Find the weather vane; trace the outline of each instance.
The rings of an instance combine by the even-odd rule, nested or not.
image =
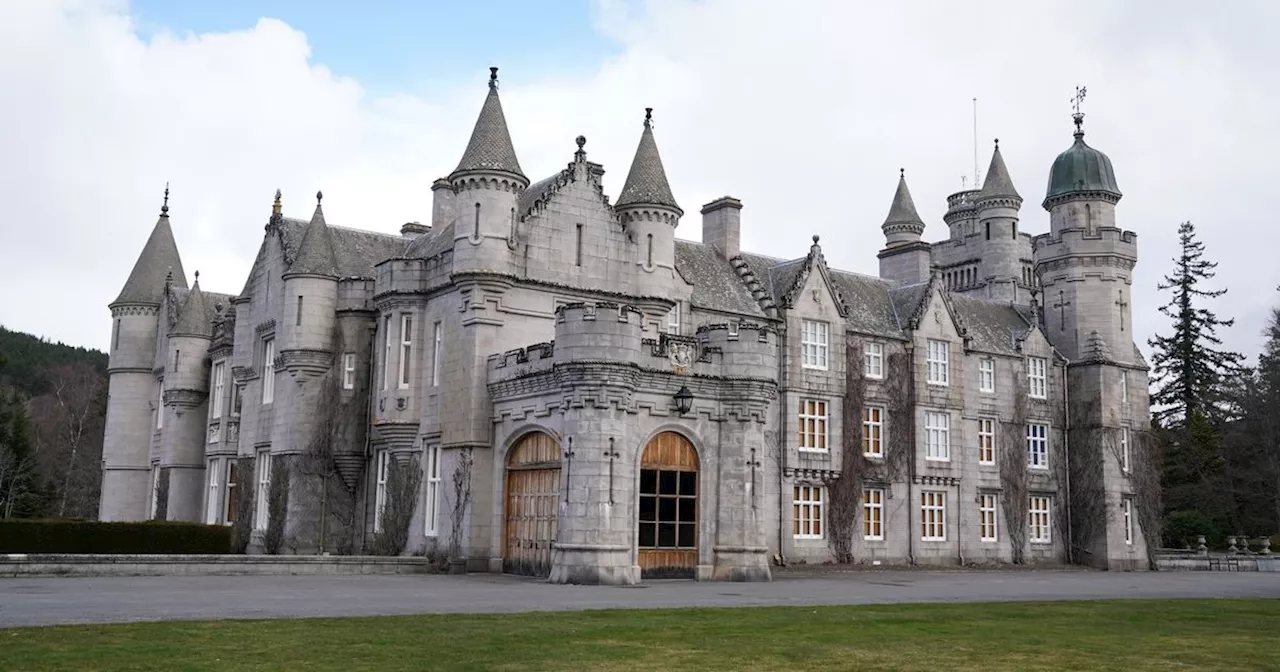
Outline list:
[[[1082,126],[1084,115],[1080,110],[1081,102],[1085,99],[1087,91],[1087,87],[1077,86],[1075,96],[1071,100],[1074,112],[1073,117],[1078,133],[1082,132],[1081,128]]]

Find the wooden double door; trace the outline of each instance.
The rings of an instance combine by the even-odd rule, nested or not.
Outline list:
[[[523,437],[511,451],[507,466],[504,523],[504,541],[503,572],[544,577],[550,575],[552,547],[557,535],[561,471],[560,449],[557,441],[546,433],[534,432]]]

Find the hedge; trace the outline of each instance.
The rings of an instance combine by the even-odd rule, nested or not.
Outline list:
[[[137,554],[226,554],[230,552],[231,527],[192,523],[161,521],[133,522],[105,522],[70,520],[35,520],[9,519],[0,521],[0,553]]]

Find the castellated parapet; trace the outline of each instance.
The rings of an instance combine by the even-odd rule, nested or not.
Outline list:
[[[634,306],[603,302],[593,304],[577,303],[563,305],[557,309],[555,332],[555,347],[557,359],[564,361],[605,361],[639,364],[643,324],[643,313]]]
[[[777,373],[777,330],[771,326],[751,323],[739,324],[736,329],[732,325],[721,323],[702,326],[696,332],[704,354],[698,359],[718,369],[720,374],[727,377],[769,379]]]

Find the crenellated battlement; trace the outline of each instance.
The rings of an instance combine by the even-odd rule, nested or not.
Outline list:
[[[1137,234],[1132,231],[1126,231],[1116,227],[1100,227],[1091,232],[1084,228],[1070,228],[1061,230],[1057,235],[1051,233],[1038,235],[1032,241],[1035,262],[1042,271],[1072,265],[1069,260],[1076,258],[1118,257],[1128,262],[1127,266],[1131,267],[1137,261]]]

